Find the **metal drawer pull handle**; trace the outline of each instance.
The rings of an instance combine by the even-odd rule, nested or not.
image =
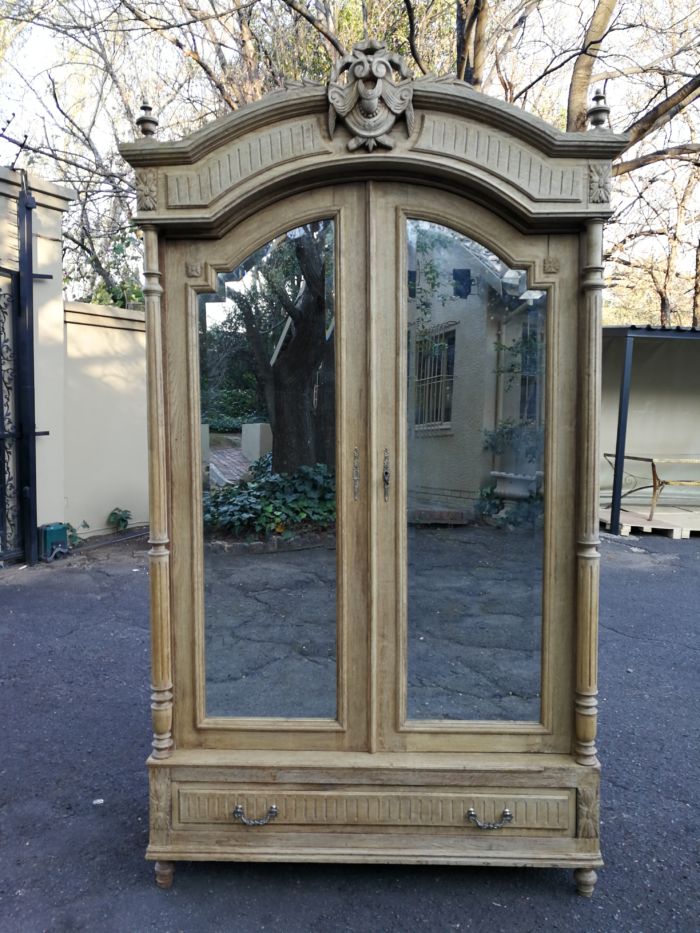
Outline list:
[[[267,824],[276,818],[279,812],[277,806],[273,805],[269,808],[268,813],[264,817],[257,819],[250,819],[245,816],[242,804],[237,804],[233,811],[233,818],[246,826],[262,826]]]
[[[513,813],[507,808],[503,810],[500,821],[491,823],[487,822],[481,822],[478,818],[476,812],[473,808],[469,808],[466,817],[468,821],[474,823],[479,829],[486,830],[496,830],[502,828],[507,824],[513,822]]]

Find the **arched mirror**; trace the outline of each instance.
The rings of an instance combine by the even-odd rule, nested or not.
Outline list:
[[[210,717],[336,718],[336,594],[335,393],[334,222],[328,218],[295,227],[261,246],[231,270],[217,273],[217,292],[198,295],[200,390],[205,451],[203,478],[206,710]]]
[[[408,590],[408,719],[539,720],[541,685],[544,441],[545,291],[528,288],[526,271],[511,268],[484,245],[445,226],[423,220],[408,220],[407,450]]]

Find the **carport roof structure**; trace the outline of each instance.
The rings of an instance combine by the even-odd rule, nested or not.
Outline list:
[[[603,332],[606,337],[617,337],[625,339],[624,359],[621,378],[614,465],[613,492],[611,505],[610,532],[616,535],[620,534],[620,517],[628,416],[629,410],[629,401],[635,339],[672,340],[691,340],[700,338],[700,328],[696,327],[637,325],[604,327]]]

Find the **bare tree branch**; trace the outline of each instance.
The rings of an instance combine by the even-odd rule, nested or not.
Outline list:
[[[642,167],[659,161],[674,160],[687,161],[696,165],[700,164],[700,144],[694,143],[689,143],[665,149],[656,150],[633,159],[618,163],[613,165],[613,175],[618,176],[626,174]]]
[[[411,0],[404,0],[404,3],[409,21],[409,44],[413,58],[423,74],[427,74],[427,70],[422,61],[416,45],[416,31],[415,14]]]
[[[330,32],[322,21],[311,12],[306,5],[295,0],[281,0],[284,4],[295,11],[311,24],[342,57],[346,54],[345,48],[334,33]]]
[[[625,150],[626,151],[654,130],[659,129],[680,113],[700,95],[700,74],[697,74],[676,91],[628,127],[626,132],[629,136],[629,142]]]
[[[188,49],[179,37],[170,35],[165,30],[162,34],[166,40],[179,50],[182,54],[196,63],[202,70],[230,109],[235,111],[238,107],[238,101],[232,97],[224,84],[215,74],[212,69],[194,49]],[[153,21],[127,0],[120,0],[123,6],[139,21],[150,27]]]

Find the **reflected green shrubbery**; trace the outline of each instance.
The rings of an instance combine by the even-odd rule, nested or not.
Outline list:
[[[483,521],[495,527],[505,528],[530,527],[537,529],[542,528],[544,511],[544,500],[541,492],[534,493],[524,499],[516,500],[507,500],[497,494],[493,485],[481,487],[479,500],[475,503],[474,512],[477,521]]]
[[[336,516],[335,475],[326,465],[304,466],[292,474],[275,474],[270,472],[269,455],[255,462],[251,468],[252,479],[209,491],[204,495],[204,521],[206,529],[227,531],[237,536],[253,534],[279,534],[306,529],[322,530],[334,525]]]
[[[227,389],[208,390],[202,414],[203,423],[208,424],[212,433],[241,433],[243,423],[265,421],[269,420],[267,414],[258,410],[255,392],[250,389]]]

